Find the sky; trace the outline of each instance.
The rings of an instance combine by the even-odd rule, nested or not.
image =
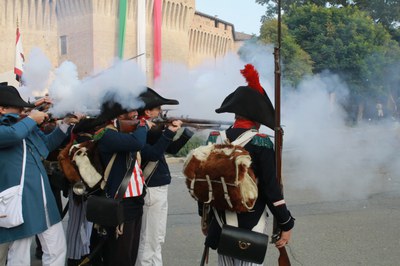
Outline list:
[[[230,23],[234,24],[235,31],[242,32],[249,34],[254,34],[259,35],[259,31],[261,24],[260,20],[261,16],[265,14],[265,7],[255,3],[255,0],[196,0],[196,11],[197,11],[213,16],[217,15],[219,19],[223,20]]]

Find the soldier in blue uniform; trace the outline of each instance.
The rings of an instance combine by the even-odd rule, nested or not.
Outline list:
[[[42,261],[44,265],[64,265],[66,244],[65,237],[59,213],[42,160],[48,156],[49,152],[57,148],[67,136],[68,125],[66,120],[46,136],[37,126],[41,124],[49,117],[45,112],[33,111],[26,117],[22,119],[21,114],[25,107],[31,108],[35,106],[24,101],[16,88],[1,82],[0,90],[0,192],[18,184],[25,170],[24,184],[22,196],[22,209],[24,221],[21,225],[9,228],[0,227],[0,242],[4,253],[4,246],[9,245],[8,254],[8,265],[30,265],[30,249],[33,236],[38,235],[44,252]],[[4,214],[0,214],[0,219]]]

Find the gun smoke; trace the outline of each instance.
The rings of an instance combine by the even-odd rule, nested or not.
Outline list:
[[[397,174],[400,169],[400,158],[397,151],[400,145],[400,127],[398,122],[389,119],[377,122],[360,122],[356,125],[350,126],[347,122],[347,115],[343,107],[349,97],[349,87],[337,76],[326,71],[322,74],[304,78],[297,89],[282,87],[281,122],[284,130],[283,155],[283,175],[285,187],[307,191],[313,191],[321,200],[365,199],[384,187],[389,188],[400,185],[400,179]],[[247,45],[241,50],[244,61],[232,54],[205,62],[200,66],[190,70],[176,64],[164,64],[162,77],[159,81],[159,88],[169,96],[178,98],[181,103],[177,110],[170,111],[178,114],[217,120],[233,120],[233,114],[217,114],[213,111],[219,107],[225,97],[239,86],[247,84],[239,72],[247,62],[253,64],[260,73],[260,82],[274,104],[274,62],[272,46]],[[263,126],[260,131],[273,136],[273,131]]]
[[[80,80],[76,66],[73,62],[65,61],[56,69],[51,69],[49,60],[39,48],[36,48],[31,51],[23,76],[24,82],[22,97],[31,100],[33,97],[42,96],[48,93],[53,102],[53,107],[48,111],[56,116],[62,116],[68,113],[79,113],[91,115],[96,115],[100,112],[101,104],[107,101],[118,101],[124,108],[131,109],[135,109],[143,106],[145,104],[136,98],[146,89],[145,74],[134,61],[127,61],[115,60],[110,68]]]
[[[366,198],[379,189],[376,184],[392,187],[399,184],[400,157],[397,152],[400,142],[399,123],[392,121],[382,121],[378,123],[360,123],[350,127],[346,122],[346,113],[341,104],[347,100],[349,90],[339,77],[326,72],[318,75],[305,78],[297,88],[282,88],[282,123],[284,131],[283,154],[283,174],[285,186],[295,189],[313,190],[322,199],[336,200]],[[198,67],[190,69],[181,64],[164,62],[162,67],[161,76],[155,83],[153,88],[165,97],[179,100],[180,104],[169,111],[172,116],[233,121],[233,114],[216,114],[214,110],[219,107],[225,97],[239,86],[246,85],[246,81],[239,72],[247,62],[253,64],[260,73],[260,82],[274,103],[274,69],[273,48],[269,46],[250,45],[243,47],[241,57],[235,54],[228,54],[224,57],[206,61]],[[26,87],[32,89],[32,94],[43,93],[43,84],[50,84],[48,92],[55,102],[51,112],[60,115],[68,112],[97,113],[101,103],[108,99],[113,98],[121,102],[123,106],[133,108],[142,106],[141,101],[129,101],[137,96],[145,89],[146,79],[134,60],[124,61],[115,61],[113,67],[79,81],[76,66],[71,62],[64,62],[50,74],[48,66],[42,67],[40,62],[45,62],[43,58],[39,60],[32,56],[28,62],[33,68],[26,68]],[[32,69],[42,69],[41,73],[35,72],[39,82],[28,78]],[[273,136],[273,131],[263,127],[261,131]],[[48,82],[48,75],[53,80]]]

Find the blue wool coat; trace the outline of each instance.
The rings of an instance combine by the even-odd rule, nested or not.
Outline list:
[[[42,163],[42,159],[46,158],[49,152],[57,148],[67,136],[58,127],[51,133],[47,135],[40,131],[35,121],[27,117],[18,122],[1,119],[0,124],[0,191],[3,191],[11,187],[19,184],[22,170],[23,146],[22,140],[26,139],[26,165],[24,186],[23,190],[22,203],[24,223],[22,225],[12,228],[4,228],[0,227],[0,244],[32,236],[42,232],[52,225],[61,221],[54,196],[51,190],[48,177],[45,169]],[[46,221],[45,210],[41,180],[43,181],[49,221]]]

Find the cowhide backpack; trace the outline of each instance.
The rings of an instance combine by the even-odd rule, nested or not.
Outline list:
[[[258,195],[257,185],[253,170],[251,168],[251,158],[249,153],[243,148],[258,132],[250,130],[244,133],[237,139],[231,143],[223,144],[210,143],[205,146],[201,146],[191,151],[186,160],[183,167],[183,172],[186,177],[186,184],[192,197],[198,201],[209,204],[217,209],[239,212],[247,212],[253,208]],[[223,130],[220,135],[225,136]]]
[[[105,132],[106,128],[103,128],[88,140],[78,143],[75,142],[75,140],[71,140],[67,146],[61,150],[58,156],[58,160],[61,168],[69,182],[73,185],[73,189],[76,194],[81,195],[99,187],[103,190],[111,166],[115,158],[114,154],[110,162],[106,167],[102,164],[98,148],[98,141]],[[106,127],[111,129],[110,127]]]

